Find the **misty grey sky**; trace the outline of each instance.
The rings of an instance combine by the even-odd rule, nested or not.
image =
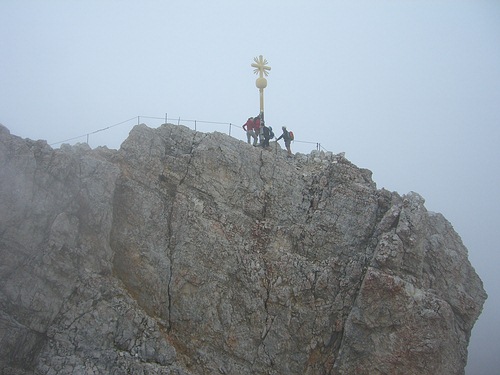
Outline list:
[[[323,148],[335,153],[346,152],[346,157],[360,167],[371,169],[378,187],[405,194],[413,190],[424,197],[429,211],[440,212],[450,221],[469,249],[469,259],[484,282],[489,298],[472,334],[467,375],[491,375],[500,369],[497,343],[500,331],[495,314],[500,307],[499,248],[496,233],[500,227],[500,1],[477,0],[431,1],[406,0],[336,1],[330,0],[250,1],[228,0],[110,1],[55,1],[1,0],[0,5],[0,120],[14,135],[53,143],[95,131],[137,116],[165,117],[243,124],[247,117],[259,113],[259,99],[251,62],[262,53],[272,67],[265,92],[266,122],[278,130],[283,124],[294,131],[297,141],[320,142]],[[136,122],[132,121],[89,136],[90,145],[118,148]],[[292,151],[309,152],[315,145],[295,141]],[[228,132],[228,126],[199,125],[198,130]],[[244,132],[234,126],[232,135],[244,140]],[[163,121],[143,119],[152,128]],[[85,136],[69,143],[86,142]]]

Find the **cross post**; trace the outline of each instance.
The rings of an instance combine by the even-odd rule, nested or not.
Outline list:
[[[260,75],[256,80],[256,86],[259,90],[260,102],[260,113],[262,121],[264,120],[264,90],[267,86],[267,81],[265,77],[267,77],[271,68],[267,65],[268,61],[261,55],[257,58],[255,56],[254,61],[251,65],[254,69],[254,73]]]

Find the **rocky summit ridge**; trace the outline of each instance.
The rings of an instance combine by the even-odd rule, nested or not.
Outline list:
[[[183,375],[206,374],[464,374],[471,331],[486,298],[482,283],[468,260],[467,250],[449,222],[440,214],[426,211],[423,198],[414,192],[404,195],[377,188],[369,170],[356,167],[342,155],[320,152],[286,158],[286,151],[273,145],[270,150],[256,148],[221,133],[199,133],[182,126],[166,124],[154,130],[144,125],[135,126],[119,150],[92,149],[83,144],[52,149],[46,142],[21,139],[0,125],[0,374],[170,374]]]

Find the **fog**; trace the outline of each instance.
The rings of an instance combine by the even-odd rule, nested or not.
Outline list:
[[[291,1],[287,2],[257,1],[87,1],[83,2],[7,0],[0,2],[0,122],[16,135],[32,139],[45,139],[56,148],[67,139],[69,144],[88,141],[92,148],[102,145],[117,149],[135,123],[143,122],[154,128],[164,122],[182,123],[201,131],[222,131],[244,140],[242,124],[259,110],[259,97],[251,62],[261,53],[271,65],[265,96],[265,122],[277,130],[284,124],[296,134],[291,151],[307,153],[318,146],[334,153],[345,152],[348,159],[360,167],[371,169],[376,186],[403,194],[414,191],[425,197],[427,210],[441,213],[450,221],[468,249],[470,261],[484,282],[489,298],[472,333],[466,374],[491,375],[500,367],[495,342],[500,333],[494,314],[499,308],[500,287],[497,267],[500,257],[495,233],[500,226],[500,146],[500,1]]]

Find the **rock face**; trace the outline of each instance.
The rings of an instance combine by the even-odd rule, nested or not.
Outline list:
[[[421,197],[415,193],[404,195],[377,189],[369,170],[357,168],[342,156],[322,152],[288,158],[280,147],[264,151],[220,133],[202,134],[182,126],[164,125],[156,129],[137,125],[118,151],[79,145],[53,149],[44,142],[20,139],[0,125],[0,374],[8,374],[372,374],[464,374],[470,333],[487,296],[458,235],[442,215],[428,212]]]

